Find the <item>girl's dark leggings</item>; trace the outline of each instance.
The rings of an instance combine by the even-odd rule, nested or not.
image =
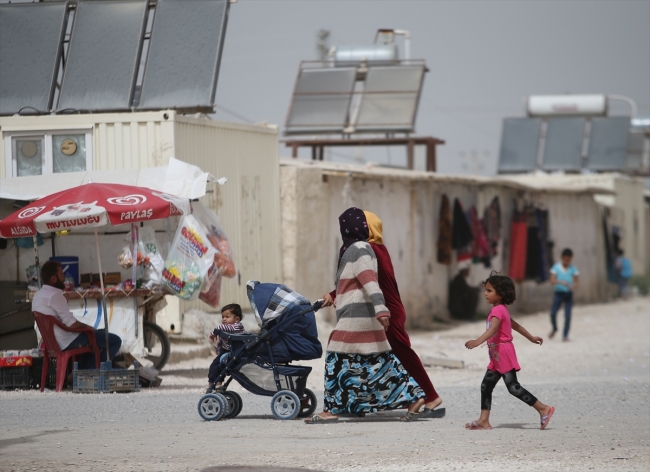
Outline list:
[[[537,402],[537,398],[521,386],[517,380],[515,369],[504,374],[492,371],[488,369],[481,384],[481,410],[491,410],[492,397],[492,393],[499,380],[503,377],[506,386],[510,394],[521,400],[530,406],[532,406]]]

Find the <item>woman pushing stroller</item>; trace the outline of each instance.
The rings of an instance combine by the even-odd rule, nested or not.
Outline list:
[[[337,324],[330,336],[325,361],[325,388],[324,411],[305,421],[310,424],[336,422],[339,415],[345,413],[357,414],[384,410],[409,408],[403,419],[409,421],[417,418],[418,412],[424,403],[424,393],[391,351],[385,332],[389,325],[391,315],[385,305],[384,297],[378,283],[377,256],[368,242],[369,232],[366,217],[363,211],[357,208],[349,208],[338,218],[343,242],[339,255],[339,261],[336,280]]]

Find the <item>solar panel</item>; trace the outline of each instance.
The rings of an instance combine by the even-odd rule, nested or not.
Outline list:
[[[148,60],[145,72],[139,109],[154,109],[167,108],[190,109],[213,108],[214,104],[219,67],[225,34],[229,4],[229,0],[158,0]]]
[[[537,118],[509,118],[503,120],[503,128],[499,161],[499,172],[523,172],[532,171],[536,169],[541,120]]]
[[[583,118],[563,117],[561,118],[552,118],[548,119],[548,123],[544,153],[543,165],[543,169],[548,171],[563,170],[570,170],[579,171],[582,167],[582,147],[585,119]]]
[[[322,132],[342,132],[347,125],[348,111],[355,82],[356,68],[351,67],[347,68],[300,69],[291,103],[285,129],[285,134],[292,134]]]
[[[50,4],[0,5],[0,30],[2,38],[0,42],[0,115],[9,115],[17,113],[24,107],[32,107],[40,111],[50,111],[56,71],[63,31],[63,27],[67,5],[63,3]]]
[[[628,117],[614,117],[610,118],[600,117],[592,118],[587,167],[592,170],[604,171],[609,170],[620,170],[626,168],[628,134],[630,126],[630,121]]]
[[[77,7],[66,69],[64,76],[58,109],[91,110],[126,110],[130,108],[147,5],[145,0],[133,1],[80,1]]]
[[[413,132],[419,96],[423,80],[425,69],[424,64],[416,66],[399,66],[369,67],[365,81],[364,88],[358,115],[353,127],[358,131],[376,131]]]

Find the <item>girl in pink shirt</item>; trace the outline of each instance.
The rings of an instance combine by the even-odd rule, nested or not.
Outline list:
[[[494,270],[484,283],[486,300],[494,306],[488,315],[486,332],[477,339],[468,341],[465,345],[467,349],[472,349],[487,341],[490,360],[485,376],[481,385],[481,411],[480,418],[465,425],[468,430],[488,430],[492,428],[489,422],[493,389],[502,377],[510,393],[538,411],[540,415],[541,429],[545,429],[555,411],[554,407],[542,403],[533,395],[521,386],[517,380],[516,372],[520,370],[515,351],[512,334],[512,328],[532,342],[541,345],[543,341],[542,337],[533,336],[522,326],[515,321],[511,319],[506,306],[514,302],[516,298],[514,282],[507,276],[497,275]]]

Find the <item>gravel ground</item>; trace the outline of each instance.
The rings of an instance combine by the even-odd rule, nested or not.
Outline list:
[[[463,342],[483,332],[483,323],[468,323],[440,333],[413,333],[413,343],[418,353],[464,359],[466,369],[430,369],[430,374],[447,407],[447,417],[406,424],[399,422],[400,412],[385,413],[328,425],[306,425],[299,421],[282,422],[272,418],[268,398],[242,393],[244,408],[238,419],[218,422],[202,422],[196,408],[209,359],[189,361],[167,368],[162,389],[134,394],[84,395],[26,392],[0,392],[0,471],[11,470],[186,471],[227,464],[296,467],[332,472],[360,471],[413,472],[443,470],[513,471],[518,470],[572,471],[603,470],[637,471],[648,470],[650,458],[650,299],[637,299],[632,301],[575,308],[571,343],[548,341],[540,348],[519,337],[514,339],[522,366],[519,381],[544,402],[557,406],[557,411],[546,431],[540,431],[537,412],[510,396],[503,385],[496,387],[493,405],[492,431],[465,431],[463,425],[479,415],[479,386],[487,361],[486,349],[464,350]],[[517,319],[534,334],[546,335],[549,329],[546,313]],[[317,360],[310,382],[322,400],[322,365]]]

